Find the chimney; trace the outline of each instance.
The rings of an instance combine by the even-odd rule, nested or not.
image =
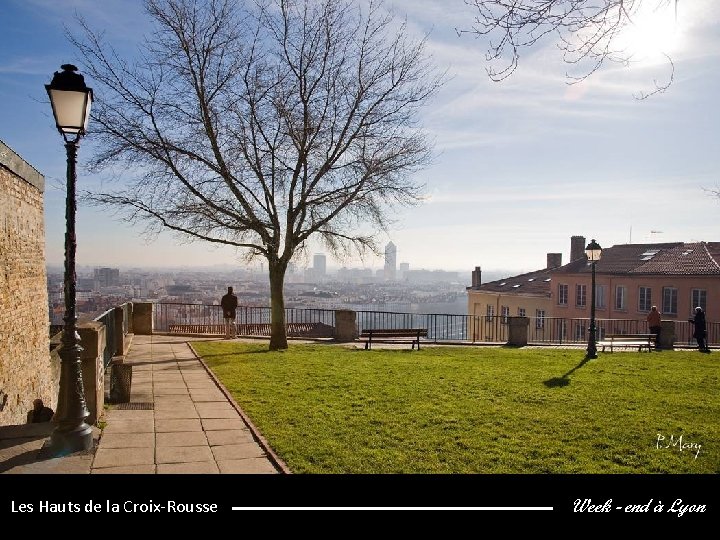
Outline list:
[[[547,253],[547,268],[549,269],[558,267],[562,265],[562,253]]]
[[[476,289],[480,287],[481,283],[481,268],[480,266],[476,266],[474,271],[472,271],[472,288]]]
[[[585,255],[586,240],[584,236],[572,236],[571,241],[570,262],[583,258]]]

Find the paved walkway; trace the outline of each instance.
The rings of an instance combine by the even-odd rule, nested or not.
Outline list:
[[[114,407],[106,412],[105,419],[107,423],[92,465],[92,473],[275,473],[276,469],[234,406],[217,386],[186,342],[189,338],[153,335],[149,336],[135,336],[125,363],[133,364],[131,404],[152,404],[153,410],[122,410]]]
[[[52,430],[52,423],[9,427],[4,432],[0,429],[0,473],[139,473],[143,474],[184,473],[275,473],[279,471],[232,402],[219,388],[189,347],[187,337],[153,335],[149,336],[135,336],[125,362],[133,365],[131,403],[121,407],[138,407],[128,410],[116,405],[105,411],[104,419],[106,423],[95,452],[80,453],[62,458],[42,459],[39,450]]]

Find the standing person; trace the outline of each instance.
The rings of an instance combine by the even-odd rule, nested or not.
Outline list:
[[[695,308],[695,317],[689,320],[689,322],[694,325],[694,330],[693,337],[697,340],[699,351],[705,352],[709,352],[706,342],[706,321],[705,314],[700,306]]]
[[[221,298],[221,306],[223,310],[223,315],[225,323],[225,339],[232,339],[236,337],[236,328],[235,323],[236,315],[236,311],[238,304],[237,296],[233,292],[233,287],[228,287],[228,293]]]
[[[656,335],[656,348],[658,347],[660,342],[661,324],[661,316],[658,311],[656,306],[652,306],[651,310],[648,314],[646,319],[649,327],[650,332]]]

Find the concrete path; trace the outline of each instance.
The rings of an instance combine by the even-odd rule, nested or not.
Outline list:
[[[93,458],[93,451],[81,452],[60,458],[49,458],[43,455],[43,448],[48,441],[55,426],[49,423],[0,426],[0,474],[86,474],[90,472]],[[97,441],[100,435],[100,430],[93,427],[93,438]]]
[[[169,474],[268,473],[289,472],[282,462],[270,458],[259,433],[245,421],[232,400],[224,394],[186,342],[203,338],[155,335],[151,336],[135,336],[125,361],[133,366],[130,404],[112,405],[105,411],[103,432],[94,427],[94,436],[100,440],[95,450],[52,459],[43,456],[41,449],[51,434],[54,424],[50,423],[0,427],[0,473],[20,474],[47,473],[95,474],[112,473]]]
[[[153,408],[149,410],[124,410],[112,406],[105,414],[106,423],[91,469],[92,474],[107,473],[274,473],[278,471],[237,410],[216,384],[187,344],[188,338],[182,337],[153,335],[135,337],[125,362],[133,365],[131,400],[132,406]]]

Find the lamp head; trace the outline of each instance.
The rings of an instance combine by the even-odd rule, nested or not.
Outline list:
[[[45,87],[51,102],[53,113],[58,131],[67,139],[68,136],[75,136],[77,140],[86,133],[93,96],[92,90],[86,86],[83,76],[77,72],[77,67],[71,64],[65,64],[61,66],[62,71],[55,72],[51,83]]]
[[[589,261],[594,262],[598,261],[601,257],[602,250],[601,246],[597,243],[595,239],[592,239],[590,243],[586,247],[585,252],[587,257]]]

